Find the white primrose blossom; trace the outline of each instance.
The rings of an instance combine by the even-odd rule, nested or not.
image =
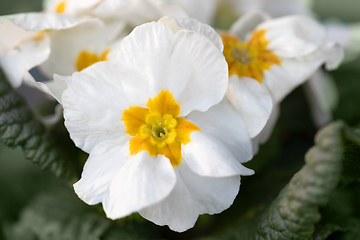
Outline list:
[[[336,44],[327,40],[324,28],[313,20],[307,17],[295,15],[276,19],[271,19],[261,12],[254,11],[245,15],[232,25],[230,32],[221,34],[224,44],[224,54],[229,66],[229,88],[227,92],[227,97],[232,104],[243,117],[252,138],[258,135],[267,122],[274,106],[296,87],[307,80],[324,62],[326,68],[331,69],[337,67],[342,56],[342,49]]]
[[[332,112],[337,104],[337,97],[338,93],[333,80],[324,70],[318,69],[304,84],[305,92],[309,102],[309,106],[311,110],[314,123],[319,127],[320,127],[332,120]],[[296,14],[308,16],[313,18],[317,18],[316,14],[313,10],[313,1],[309,0],[256,0],[252,1],[242,0],[226,0],[232,3],[232,9],[236,9],[235,10],[239,16],[250,10],[261,10],[273,17],[279,17]],[[344,57],[343,62],[354,60],[360,55],[360,23],[343,23],[332,18],[330,19],[322,19],[321,22],[325,30],[328,41],[337,42],[344,50]]]
[[[122,218],[137,211],[145,218],[159,225],[168,225],[172,230],[181,232],[193,227],[200,213],[214,214],[222,212],[232,204],[239,190],[240,182],[240,175],[250,175],[254,173],[240,164],[252,158],[251,141],[241,117],[227,103],[221,103],[228,85],[228,74],[227,65],[223,55],[221,39],[213,29],[192,19],[163,18],[158,22],[151,22],[135,28],[131,34],[123,39],[115,50],[116,55],[113,60],[99,62],[69,77],[55,76],[67,82],[67,88],[60,97],[64,110],[65,124],[75,144],[90,155],[84,167],[81,178],[74,186],[75,191],[82,200],[89,204],[102,203],[107,216],[112,219]]]

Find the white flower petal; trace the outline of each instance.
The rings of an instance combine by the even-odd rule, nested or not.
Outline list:
[[[109,192],[103,203],[104,210],[107,216],[112,219],[120,218],[159,202],[168,196],[174,187],[176,182],[176,177],[172,166],[169,160],[165,157],[160,155],[157,157],[150,157],[146,151],[143,151],[130,158],[125,165],[123,165],[112,182]]]
[[[224,101],[219,104],[212,107],[207,111],[203,113],[197,112],[193,112],[188,115],[187,119],[195,124],[202,129],[201,131],[213,137],[222,143],[230,149],[238,161],[242,163],[248,161],[253,157],[251,143],[249,134],[241,116],[226,102],[228,101]]]
[[[74,184],[74,189],[79,198],[88,204],[93,205],[101,202],[105,199],[105,195],[108,194],[111,183],[117,174],[126,162],[129,161],[129,143],[125,137],[113,142],[102,142],[95,146],[84,166],[84,168],[80,180]]]
[[[175,169],[177,181],[175,187],[168,197],[162,201],[138,212],[143,216],[143,217],[159,225],[168,225],[171,230],[182,232],[193,227],[199,215],[204,213],[211,214],[219,213],[230,207],[234,200],[239,190],[240,182],[240,177],[238,176],[223,178],[219,178],[201,177],[192,172],[184,162],[181,166]]]
[[[209,40],[213,42],[217,48],[221,51],[223,51],[223,45],[222,40],[220,36],[213,28],[206,24],[204,24],[195,19],[187,18],[164,17],[163,17],[157,22],[164,24],[175,32],[180,30],[185,29],[199,33],[202,35],[206,36]]]
[[[268,88],[272,95],[274,99],[275,103],[279,103],[285,96],[298,86],[307,80],[325,61],[327,57],[327,49],[325,52],[321,47],[315,51],[307,56],[296,58],[283,59],[280,66],[274,65],[268,70],[264,72],[264,83]]]
[[[9,81],[13,87],[19,87],[26,73],[31,69],[46,60],[50,53],[50,45],[48,36],[44,35],[43,39],[35,41],[29,40],[9,51],[8,51],[6,55],[0,57],[0,64]]]
[[[221,52],[216,48],[214,44],[205,37],[197,33],[188,31],[180,31],[174,34],[165,25],[153,22],[135,28],[133,32],[121,42],[120,47],[119,54],[116,59],[120,65],[138,72],[143,76],[133,81],[123,81],[124,90],[130,99],[139,106],[147,102],[149,96],[154,97],[162,90],[169,90],[173,95],[176,100],[181,106],[181,116],[187,115],[192,110],[206,111],[211,106],[220,102],[223,97],[227,87],[228,79],[227,64]]]
[[[60,103],[61,103],[61,99],[62,93],[66,90],[68,85],[67,84],[68,81],[71,81],[71,76],[62,76],[54,75],[54,80],[50,80],[45,82],[40,82],[34,81],[36,80],[31,77],[28,76],[31,74],[27,74],[28,77],[25,78],[25,82],[24,83],[32,87],[34,87],[48,94],[54,98]]]
[[[21,42],[27,39],[30,39],[36,36],[37,32],[30,31],[26,31],[23,29],[15,25],[5,18],[4,17],[0,17],[0,32],[3,33],[8,33],[6,34],[2,34],[0,37],[0,56],[1,56],[5,55],[8,51],[21,44]]]
[[[255,28],[257,26],[261,23],[269,19],[270,18],[266,13],[259,11],[250,11],[245,14],[241,17],[234,23],[232,25],[229,31],[240,39],[244,41],[247,37]]]
[[[304,56],[311,53],[319,48],[326,39],[326,33],[324,27],[311,18],[303,16],[288,16],[267,21],[261,24],[256,28],[257,30],[264,29],[266,30],[266,38],[269,42],[268,46],[267,48],[276,55],[281,58],[291,58]]]
[[[325,69],[330,71],[336,69],[342,62],[344,58],[344,51],[343,47],[339,46],[341,45],[336,43],[330,42],[328,42],[324,44],[322,50],[323,51],[325,52]]]
[[[202,176],[213,177],[226,177],[238,175],[250,175],[254,173],[254,171],[243,166],[231,150],[219,139],[212,135],[206,133],[202,131],[195,131],[191,133],[191,141],[185,145],[182,145],[182,153],[183,157],[182,161],[186,161],[190,168],[196,173]],[[251,151],[251,145],[249,144],[249,148]]]
[[[69,15],[64,15],[53,13],[38,13],[32,12],[34,13],[22,13],[3,16],[14,24],[26,30],[32,31],[55,30],[70,28],[87,21],[91,22],[93,24],[101,24],[101,21],[99,19],[83,17],[81,18]]]
[[[270,116],[273,104],[272,98],[269,92],[264,85],[261,84],[257,81],[251,78],[245,77],[239,79],[237,75],[232,75],[229,80],[229,85],[227,93],[227,97],[231,103],[241,116],[245,124],[251,138],[255,137],[258,133],[262,130]]]
[[[332,80],[331,76],[324,71],[319,69],[305,82],[303,86],[308,100],[313,119],[317,127],[321,127],[328,123],[332,118],[332,111],[336,106],[338,102],[338,92],[333,79]]]
[[[121,83],[121,77],[117,70],[118,66],[114,66],[110,61],[99,62],[80,72],[77,72],[72,75],[72,81],[67,83],[68,87],[64,92],[61,100],[64,110],[65,124],[70,133],[70,136],[77,146],[89,153],[95,145],[100,142],[110,140],[116,140],[125,134],[125,126],[121,119],[123,111],[129,107],[129,103],[124,95]]]
[[[275,104],[272,109],[272,110],[271,114],[265,126],[262,130],[256,137],[252,138],[253,148],[253,154],[255,155],[258,153],[259,149],[259,145],[265,143],[270,137],[272,133],[279,116],[280,112],[280,106],[279,104]]]

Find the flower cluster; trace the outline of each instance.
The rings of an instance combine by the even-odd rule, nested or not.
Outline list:
[[[9,15],[0,17],[1,36],[0,65],[13,87],[19,87],[22,82],[42,90],[54,97],[62,105],[65,125],[75,145],[89,154],[79,181],[74,184],[75,193],[85,202],[90,205],[102,203],[106,216],[112,219],[122,218],[136,212],[145,218],[159,225],[168,225],[172,230],[181,232],[193,227],[200,214],[217,214],[230,207],[239,191],[241,176],[253,175],[254,171],[243,166],[245,162],[251,160],[260,143],[266,140],[272,129],[281,100],[296,87],[304,82],[324,64],[329,70],[337,67],[343,54],[339,45],[328,40],[324,28],[313,19],[302,16],[290,16],[272,19],[267,14],[257,11],[247,13],[234,23],[229,30],[216,30],[201,21],[211,24],[216,6],[216,1],[206,1],[207,10],[198,15],[198,6],[187,1],[140,0],[136,1],[108,0],[77,1],[73,0],[47,0],[43,12]],[[41,83],[29,72],[35,66],[49,80]]]

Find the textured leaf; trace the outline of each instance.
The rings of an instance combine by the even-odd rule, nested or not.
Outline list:
[[[359,159],[360,153],[360,129],[354,129],[346,126],[343,131],[344,145],[343,169],[343,172],[341,180],[341,184],[345,186],[357,182],[359,182],[360,178],[360,157]]]
[[[315,138],[315,146],[308,151],[305,157],[306,164],[291,180],[287,187],[283,189],[278,198],[270,207],[270,209],[263,215],[258,229],[259,239],[309,239],[313,233],[314,229],[314,224],[320,220],[319,206],[324,206],[327,202],[331,193],[338,184],[341,173],[341,163],[342,149],[341,136],[343,124],[339,122],[327,126],[319,132]]]
[[[66,165],[66,159],[55,146],[51,137],[45,130],[44,126],[36,119],[21,97],[15,92],[7,82],[2,72],[0,70],[0,139],[6,146],[13,147],[21,147],[27,159],[38,165],[43,169],[47,169],[57,176],[67,179],[74,179],[74,174],[70,165]]]

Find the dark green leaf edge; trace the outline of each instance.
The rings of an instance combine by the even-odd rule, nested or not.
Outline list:
[[[75,174],[71,165],[67,163],[70,161],[58,150],[49,134],[47,133],[43,124],[36,119],[22,98],[12,88],[6,80],[2,71],[0,69],[0,140],[5,145],[9,147],[20,147],[23,151],[27,159],[38,165],[42,169],[48,170],[58,177],[73,181],[75,178]]]
[[[309,239],[314,231],[314,224],[320,220],[321,216],[319,212],[319,207],[326,204],[332,191],[336,188],[340,178],[342,169],[342,131],[345,125],[341,122],[335,122],[327,126],[317,133],[315,140],[315,146],[310,149],[305,156],[305,166],[292,178],[287,186],[282,191],[278,197],[268,210],[262,217],[256,235],[251,239]]]

